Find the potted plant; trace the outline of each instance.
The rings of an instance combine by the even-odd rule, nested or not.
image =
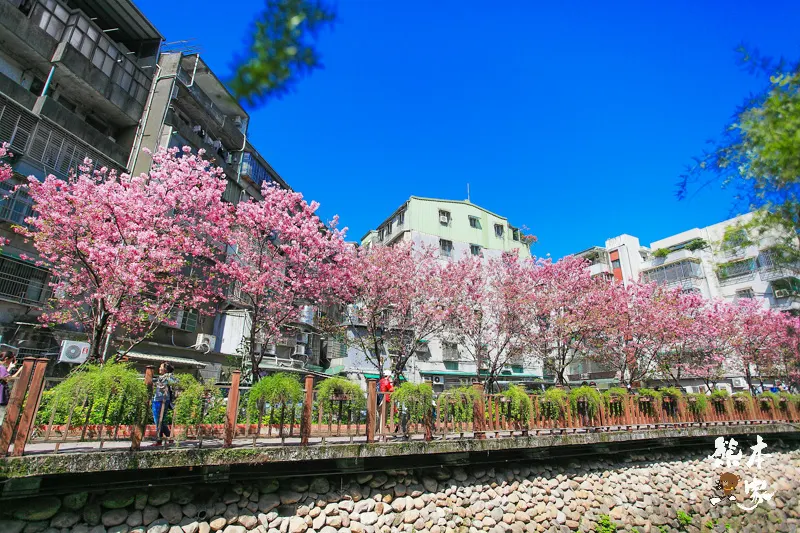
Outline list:
[[[323,406],[323,410],[329,413],[333,412],[335,404],[340,406],[346,402],[350,402],[349,408],[361,410],[366,404],[365,395],[358,384],[345,378],[339,377],[331,377],[320,382],[316,387],[318,404]]]
[[[530,419],[532,408],[532,400],[523,387],[512,384],[500,396],[500,401],[508,406],[508,419],[513,422],[515,426],[523,429],[527,434],[527,425]]]
[[[290,408],[294,410],[296,406],[303,398],[303,388],[296,376],[288,373],[275,373],[260,380],[246,393],[246,415],[248,423],[252,424],[254,422],[262,423],[264,419],[266,408],[271,408],[267,423],[271,425],[274,421],[272,417],[276,407],[280,407],[277,421],[281,427],[286,420],[286,409]]]
[[[768,411],[772,409],[778,405],[778,395],[769,391],[765,391],[758,395],[758,401],[759,405],[762,410]]]
[[[475,402],[480,400],[481,393],[473,387],[469,386],[464,386],[445,390],[439,395],[438,402],[438,409],[445,410],[447,422],[472,422],[474,414],[474,406]]]
[[[743,391],[741,392],[733,393],[732,397],[734,402],[734,409],[738,412],[746,412],[750,406],[753,399],[749,392]]]
[[[573,411],[578,415],[587,417],[591,419],[595,418],[599,409],[602,400],[602,396],[595,388],[588,386],[581,386],[569,392],[570,400]]]
[[[693,393],[688,395],[687,396],[687,405],[689,412],[698,415],[705,413],[708,405],[708,395],[701,393]]]
[[[730,396],[730,394],[727,389],[719,389],[711,392],[711,398],[712,404],[716,412],[719,414],[725,413],[727,408],[727,401]]]
[[[657,412],[657,406],[661,406],[661,393],[652,389],[647,388],[643,388],[638,390],[638,398],[639,408],[645,415],[655,415]]]
[[[568,394],[561,388],[551,387],[544,392],[540,398],[540,411],[543,417],[550,420],[557,420],[562,417],[566,412],[568,401]]]
[[[624,412],[624,398],[629,395],[627,390],[621,387],[612,387],[603,393],[603,397],[607,410],[611,416],[621,416]]]

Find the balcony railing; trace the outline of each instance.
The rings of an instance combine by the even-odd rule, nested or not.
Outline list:
[[[720,281],[727,281],[733,278],[737,278],[747,276],[752,277],[756,269],[756,262],[755,258],[748,258],[743,260],[726,263],[718,266],[717,275]]]
[[[265,182],[271,182],[272,178],[266,168],[260,164],[256,158],[251,153],[244,153],[242,159],[241,174],[246,175],[259,186]]]
[[[48,300],[51,294],[51,290],[48,283],[48,271],[9,257],[0,256],[0,298],[17,302],[28,305],[39,306]]]
[[[657,267],[646,271],[642,273],[642,279],[646,282],[655,282],[668,285],[681,283],[685,280],[689,280],[695,278],[703,278],[703,272],[702,267],[698,261],[685,259],[680,261]]]
[[[32,22],[58,41],[67,43],[90,61],[126,93],[142,105],[145,104],[152,78],[129,57],[130,52],[107,37],[103,29],[96,25],[88,16],[78,9],[72,9],[55,0],[36,0],[29,16]]]

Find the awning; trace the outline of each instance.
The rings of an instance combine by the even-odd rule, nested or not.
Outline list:
[[[326,375],[333,376],[341,374],[344,370],[346,368],[342,365],[338,365],[338,366],[331,367],[325,370],[324,372]]]
[[[129,352],[124,356],[131,360],[137,361],[154,362],[158,363],[165,362],[175,365],[184,366],[188,366],[196,368],[203,368],[207,366],[206,363],[188,358],[150,354],[146,354],[138,352]]]

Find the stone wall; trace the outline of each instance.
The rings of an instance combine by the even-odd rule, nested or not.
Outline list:
[[[800,522],[800,448],[771,443],[758,474],[775,496],[749,513],[726,501],[713,508],[710,503],[721,469],[715,469],[708,455],[714,450],[663,452],[648,456],[606,456],[556,461],[476,465],[419,470],[375,472],[333,476],[154,488],[147,490],[43,496],[0,502],[0,533],[212,533],[388,533],[392,531],[442,533],[595,531],[605,533],[615,530],[649,533],[717,531],[748,532],[777,531],[795,532]],[[744,479],[752,479],[755,470],[745,466],[748,449],[740,468],[731,470],[744,478],[735,492],[741,503],[745,497]]]

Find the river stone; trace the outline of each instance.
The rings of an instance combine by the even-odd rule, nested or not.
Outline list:
[[[147,533],[168,533],[170,529],[170,525],[165,519],[160,519],[155,521],[148,525]]]
[[[359,522],[365,526],[371,526],[376,523],[378,519],[378,515],[374,512],[365,512],[359,516]],[[352,522],[351,525],[352,527]]]
[[[138,510],[133,510],[135,511],[130,512],[126,520],[126,524],[132,527],[136,527],[143,524],[143,518],[142,511]]]
[[[330,483],[326,478],[322,477],[316,477],[311,483],[308,490],[315,493],[320,494],[325,494],[329,492],[330,488]]]
[[[88,492],[79,492],[64,496],[62,503],[64,509],[69,510],[75,511],[83,508],[86,504],[88,500]]]
[[[56,528],[69,528],[76,524],[80,520],[80,516],[77,513],[69,511],[62,511],[53,517],[50,523],[50,526]],[[5,531],[2,527],[0,531]]]
[[[198,532],[196,533],[209,533],[212,531],[208,522],[200,522],[198,526]]]
[[[225,529],[223,533],[245,533],[248,531],[243,526],[237,525],[228,525]]]
[[[148,502],[148,495],[145,493],[140,493],[135,496],[134,503],[134,509],[140,511],[144,509]]]
[[[279,481],[272,479],[274,480],[268,480],[260,484],[260,491],[261,495],[272,493],[276,492],[279,487]]]
[[[248,513],[243,513],[238,516],[238,523],[245,527],[246,531],[254,528],[257,526],[258,522],[257,518],[253,515]]]
[[[301,493],[309,490],[309,482],[307,478],[296,478],[289,482],[289,487],[292,491]]]
[[[101,525],[98,525],[93,527],[93,528],[89,530],[89,533],[107,533],[107,531],[105,527]]]
[[[223,529],[227,524],[227,519],[223,517],[216,517],[211,520],[209,524],[212,531],[219,531]]]
[[[161,516],[167,520],[172,524],[176,524],[180,522],[183,517],[183,513],[182,509],[180,505],[176,503],[169,503],[163,505],[159,507],[159,512]]]
[[[196,519],[190,518],[184,518],[179,525],[183,533],[197,533],[199,528],[199,524]]]
[[[185,505],[191,502],[193,498],[193,491],[191,486],[179,486],[173,489],[170,500],[175,503],[181,505]]]
[[[190,503],[182,506],[182,511],[183,515],[189,518],[193,518],[197,517],[198,513],[198,507],[194,504]]]
[[[423,477],[422,483],[426,491],[430,493],[436,493],[438,489],[438,484],[436,480],[432,478],[428,477]]]
[[[124,508],[134,503],[135,495],[130,493],[129,491],[125,492],[121,491],[114,491],[104,494],[101,501],[102,506],[108,509],[117,509]]]
[[[116,526],[124,523],[129,513],[124,509],[112,509],[102,514],[101,520],[103,525],[106,527]]]
[[[288,525],[288,533],[302,533],[304,532],[309,528],[304,518],[295,516],[290,518]]]
[[[129,533],[130,529],[130,527],[126,524],[120,524],[122,525],[117,525],[109,528],[106,533]]]
[[[148,504],[154,507],[158,507],[170,501],[171,493],[170,489],[162,487],[155,487],[151,489],[148,498]]]
[[[13,512],[13,517],[19,520],[32,521],[41,521],[50,519],[61,509],[61,500],[56,497],[38,497],[29,499]]]
[[[143,519],[143,524],[148,525],[155,521],[159,518],[159,512],[158,508],[152,507],[154,506],[147,505],[142,513]]]
[[[0,530],[4,533],[21,533],[25,526],[25,523],[21,521],[11,520],[0,520]]]
[[[288,505],[296,503],[300,501],[303,496],[299,493],[295,491],[282,491],[280,494],[280,502],[284,505]]]

